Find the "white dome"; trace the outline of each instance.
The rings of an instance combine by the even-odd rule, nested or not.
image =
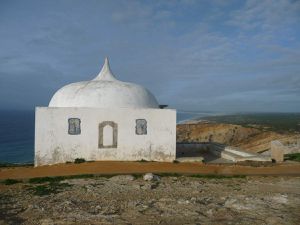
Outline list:
[[[102,70],[96,78],[90,81],[84,81],[70,84],[63,87],[56,92],[49,103],[49,107],[83,107],[106,108],[159,108],[158,102],[152,94],[145,88],[139,85],[120,81],[115,78],[110,69],[108,60],[106,57]]]

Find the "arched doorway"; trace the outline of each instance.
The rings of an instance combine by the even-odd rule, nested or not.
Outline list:
[[[112,121],[105,121],[99,124],[99,133],[98,144],[98,148],[117,148],[117,143],[118,127],[117,123],[116,123]]]

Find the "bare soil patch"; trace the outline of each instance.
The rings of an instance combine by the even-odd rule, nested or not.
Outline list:
[[[97,162],[89,162],[78,164],[60,164],[48,166],[34,167],[20,167],[0,168],[0,180],[7,179],[25,179],[35,177],[58,176],[64,176],[82,174],[134,174],[151,172],[156,173],[167,173],[190,174],[210,174],[233,175],[300,175],[300,163],[294,163],[272,164],[261,166],[249,164],[250,165],[244,165],[230,164],[226,165],[220,164],[221,165],[209,164],[211,165],[200,163],[176,163],[154,162],[127,162],[105,161],[101,161]]]

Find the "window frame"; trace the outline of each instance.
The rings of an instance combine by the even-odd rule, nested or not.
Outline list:
[[[135,122],[136,120],[135,133],[137,135],[148,135],[148,123],[146,119],[136,119]],[[141,126],[141,124],[139,124],[139,121],[143,121],[145,123],[143,124],[145,127],[145,129],[138,128],[138,125]],[[140,133],[137,131],[142,130],[143,132],[144,133]]]
[[[81,133],[81,119],[79,118],[69,118],[68,121],[68,134],[71,135],[80,135]],[[77,127],[75,122],[72,121],[78,121],[78,127]],[[71,130],[71,126],[74,126],[74,128],[72,129]],[[72,131],[73,129],[75,131]]]

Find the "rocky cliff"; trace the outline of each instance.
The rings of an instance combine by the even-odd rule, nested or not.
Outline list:
[[[274,140],[279,140],[284,143],[293,143],[300,138],[300,134],[290,133],[279,133],[272,131],[267,131],[263,129],[259,128],[240,126],[242,125],[220,123],[205,121],[196,122],[196,121],[192,123],[180,124],[177,125],[177,142],[216,142],[232,146],[238,147],[242,149],[254,152],[260,152],[266,150],[270,148],[270,142]]]

